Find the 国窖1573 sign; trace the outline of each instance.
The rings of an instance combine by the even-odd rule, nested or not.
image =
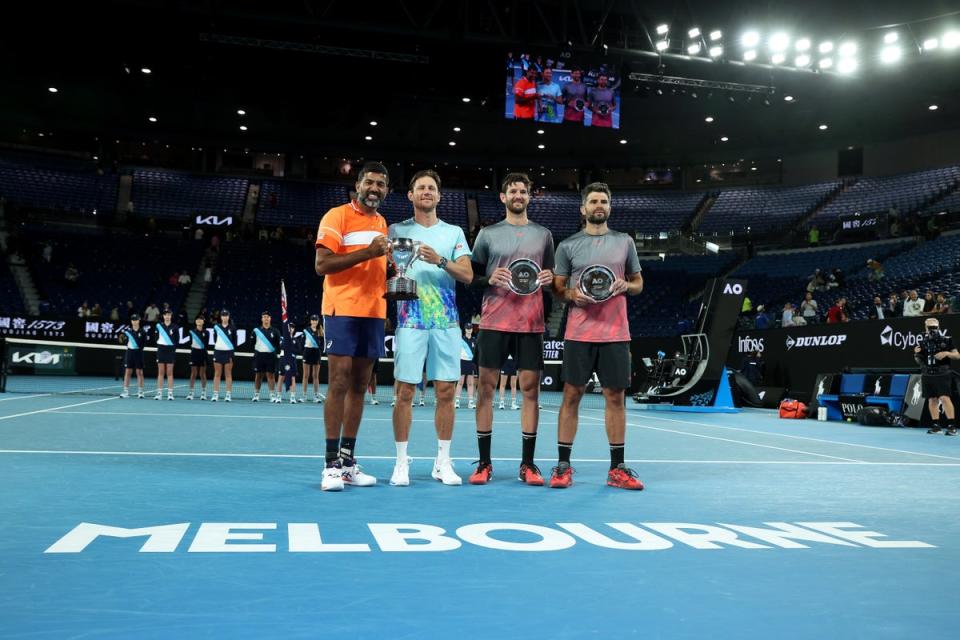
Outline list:
[[[500,551],[529,552],[560,551],[583,545],[625,551],[663,551],[677,546],[695,549],[805,549],[818,544],[864,549],[936,548],[930,544],[915,540],[896,540],[852,522],[765,522],[760,526],[720,523],[702,524],[679,522],[611,522],[597,525],[574,522],[540,524],[493,522],[465,524],[450,532],[438,526],[420,523],[366,523],[366,532],[350,535],[341,527],[337,527],[337,542],[322,539],[319,523],[286,523],[286,534],[281,533],[279,523],[204,522],[195,527],[189,546],[184,542],[193,525],[188,522],[129,528],[81,522],[44,551],[50,554],[71,554],[83,552],[95,544],[102,551],[105,545],[118,544],[117,539],[143,538],[140,553],[273,553],[280,551],[299,553],[438,552],[452,552],[468,545]]]

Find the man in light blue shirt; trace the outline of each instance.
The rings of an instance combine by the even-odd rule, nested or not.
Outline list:
[[[553,72],[551,68],[543,69],[543,82],[537,85],[537,96],[538,100],[537,119],[541,121],[552,123],[558,123],[562,120],[563,114],[561,96],[561,88],[559,84],[552,82]]]
[[[456,280],[468,284],[474,277],[470,260],[471,253],[462,228],[438,220],[436,211],[440,198],[440,178],[433,170],[416,172],[411,181],[408,196],[414,208],[414,217],[390,226],[388,233],[389,238],[408,238],[422,243],[417,258],[406,272],[405,276],[416,281],[418,300],[398,300],[394,374],[397,383],[397,399],[393,412],[393,424],[398,458],[390,483],[395,486],[409,485],[407,445],[412,416],[411,409],[415,386],[421,379],[425,366],[428,380],[433,380],[437,399],[436,422],[438,453],[431,476],[448,485],[458,485],[463,482],[453,469],[450,452],[454,420],[454,391],[460,372],[460,332],[455,293]]]

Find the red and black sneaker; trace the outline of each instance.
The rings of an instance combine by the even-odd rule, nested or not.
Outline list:
[[[522,463],[519,468],[519,480],[527,484],[537,486],[544,486],[544,479],[538,467],[532,463]]]
[[[492,463],[479,461],[477,468],[470,476],[469,479],[470,484],[479,485],[488,483],[492,475]]]
[[[621,463],[616,468],[609,470],[607,484],[609,486],[631,490],[643,490],[644,484],[640,481],[636,472]]]
[[[560,462],[557,466],[553,468],[549,486],[552,488],[569,488],[573,483],[572,477],[575,470],[566,462]]]

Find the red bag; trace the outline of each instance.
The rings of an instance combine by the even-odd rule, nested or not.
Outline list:
[[[779,417],[783,419],[805,419],[808,415],[808,409],[805,404],[796,400],[786,399],[779,404]]]

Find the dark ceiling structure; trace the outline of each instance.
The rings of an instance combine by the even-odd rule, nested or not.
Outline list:
[[[642,2],[635,0],[399,0],[361,4],[344,0],[213,1],[143,0],[64,4],[39,1],[8,13],[6,25],[20,25],[0,43],[3,90],[0,94],[0,141],[28,143],[41,133],[53,136],[67,147],[82,148],[96,137],[295,153],[351,154],[415,161],[455,161],[485,165],[636,166],[692,163],[820,149],[836,149],[956,127],[960,113],[960,54],[920,55],[919,43],[929,34],[960,25],[956,4],[926,1],[782,2]],[[602,62],[618,70],[622,80],[622,129],[610,131],[543,126],[504,119],[505,58],[525,51]],[[813,40],[855,38],[865,45],[881,37],[885,29],[898,29],[908,55],[899,65],[879,66],[865,57],[862,71],[848,76],[740,62],[737,38],[747,28],[807,35]],[[723,30],[728,57],[688,56],[680,43],[657,55],[655,27],[663,22],[681,36],[691,27]],[[755,93],[709,88],[717,82],[768,87]],[[707,84],[658,82],[662,76]]]

